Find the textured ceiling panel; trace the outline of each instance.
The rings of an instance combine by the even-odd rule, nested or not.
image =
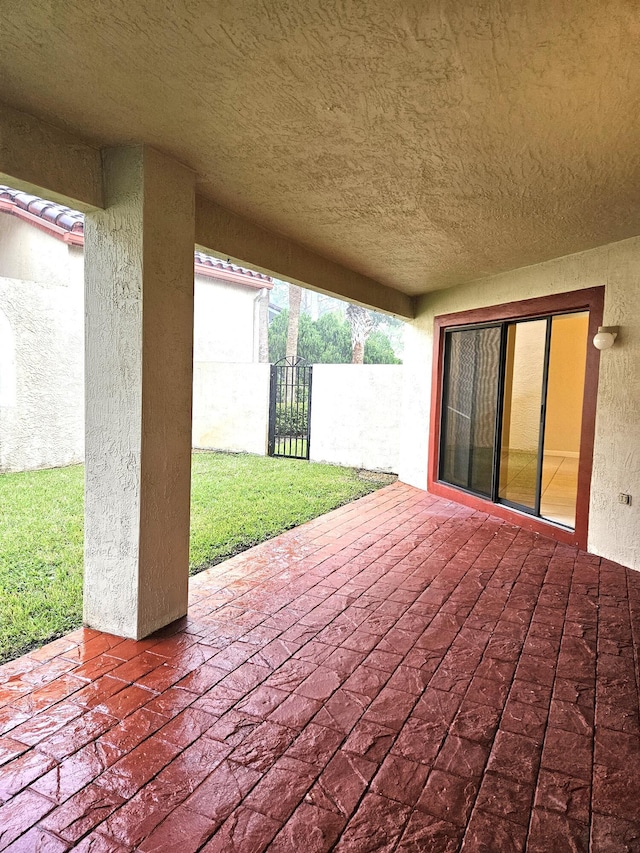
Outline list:
[[[252,0],[160,2],[122,0],[70,3],[4,0],[0,33],[0,98],[11,105],[104,144],[144,140],[195,168],[202,194],[361,273],[412,295],[640,234],[640,28],[637,4],[631,0],[505,0],[420,2],[385,0]]]

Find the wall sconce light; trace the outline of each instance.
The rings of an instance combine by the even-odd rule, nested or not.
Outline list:
[[[618,334],[618,327],[602,327],[601,325],[593,339],[593,345],[599,350],[604,350],[612,347]]]

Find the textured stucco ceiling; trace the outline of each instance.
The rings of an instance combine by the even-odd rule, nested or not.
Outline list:
[[[4,0],[0,33],[0,100],[101,144],[144,141],[180,159],[198,173],[198,192],[361,273],[412,295],[640,234],[640,19],[636,0],[443,0],[427,3],[422,0],[248,0],[163,2],[116,0],[71,3],[37,0]]]

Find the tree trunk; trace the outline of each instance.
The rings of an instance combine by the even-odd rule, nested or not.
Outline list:
[[[297,357],[298,345],[298,336],[300,312],[302,293],[302,288],[289,282],[289,311],[287,335],[286,350],[286,356],[295,361]],[[292,367],[286,367],[286,389],[285,396],[287,405],[291,406],[295,405],[297,398],[297,394],[295,385],[296,369]]]
[[[302,290],[299,286],[289,283],[289,311],[286,350],[286,356],[295,359],[297,358],[298,344],[298,333]]]
[[[364,364],[364,353],[366,341],[373,328],[373,318],[368,310],[358,305],[349,304],[346,310],[346,315],[351,328],[352,350],[352,364]]]

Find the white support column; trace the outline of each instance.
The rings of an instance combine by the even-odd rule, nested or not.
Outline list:
[[[139,639],[187,613],[192,393],[194,241],[194,174],[183,166],[146,146],[110,149],[102,155],[106,209],[85,216],[86,353],[86,480],[84,622],[97,629]]]

